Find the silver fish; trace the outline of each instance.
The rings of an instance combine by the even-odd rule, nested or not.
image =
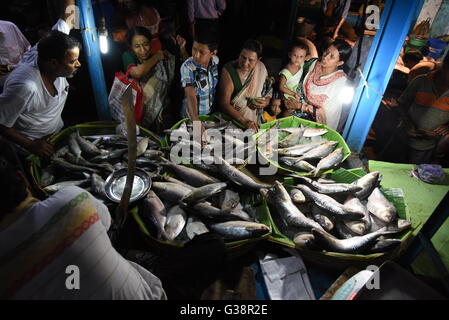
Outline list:
[[[342,147],[340,147],[335,150],[327,156],[320,160],[317,165],[315,170],[313,172],[313,176],[317,176],[319,172],[328,170],[329,169],[333,168],[340,164],[344,156]]]
[[[281,157],[279,160],[280,162],[285,164],[295,171],[304,171],[308,172],[313,171],[317,168],[306,161],[302,160],[298,160],[298,158],[292,157]]]
[[[186,231],[187,235],[190,240],[194,238],[197,234],[198,235],[209,232],[209,230],[205,224],[198,219],[194,217],[189,217],[187,221],[186,227]]]
[[[399,246],[403,242],[399,239],[378,239],[374,245],[370,248],[368,249],[366,253],[370,254],[388,252],[394,249]]]
[[[52,163],[57,166],[63,169],[73,171],[82,171],[89,172],[98,173],[98,170],[94,169],[84,166],[73,164],[66,161],[62,159],[53,157],[52,159]]]
[[[217,223],[210,226],[212,230],[222,235],[225,239],[234,240],[239,240],[259,237],[269,232],[270,231],[269,227],[263,224],[253,222],[243,221],[229,221],[227,222]]]
[[[331,219],[330,217],[326,215],[326,212],[316,205],[313,205],[312,210],[312,215],[314,220],[318,223],[319,223],[322,228],[328,232],[330,232],[334,229],[335,225],[335,219]]]
[[[352,211],[358,211],[362,213],[364,217],[360,219],[364,222],[367,231],[371,229],[371,220],[369,212],[365,205],[356,197],[352,195],[349,195],[345,201],[343,205],[346,209],[347,208]]]
[[[112,160],[121,158],[127,151],[127,148],[123,148],[125,149],[120,149],[116,150],[101,154],[101,155],[93,157],[90,161],[95,162],[111,161]]]
[[[301,156],[317,147],[326,143],[325,139],[324,141],[314,142],[303,144],[299,144],[295,146],[287,148],[276,149],[275,151],[277,151],[279,155],[288,156]]]
[[[300,203],[298,204],[305,203],[306,201],[306,199],[303,193],[299,190],[295,188],[292,188],[289,194],[293,203]]]
[[[385,223],[389,223],[393,221],[397,216],[397,212],[395,207],[383,194],[377,186],[368,197],[367,209],[378,218]]]
[[[198,170],[181,165],[176,164],[162,158],[165,161],[161,164],[168,167],[174,171],[176,175],[180,177],[189,184],[193,186],[198,187],[208,184],[216,183],[221,182],[216,179]]]
[[[299,232],[293,237],[293,241],[298,248],[305,249],[309,249],[314,243],[315,238],[312,233],[306,232]]]
[[[256,182],[250,177],[244,173],[230,165],[227,161],[217,156],[215,156],[217,166],[220,172],[229,179],[234,182],[240,185],[243,185],[252,189],[258,190],[262,188],[267,188],[267,185],[263,185]]]
[[[66,146],[59,148],[61,149],[56,150],[56,151],[53,155],[53,157],[60,158],[64,157],[66,154],[70,152],[69,149],[69,148],[66,144]]]
[[[302,176],[298,175],[293,176],[298,179],[302,182],[305,183],[313,189],[322,194],[330,195],[343,194],[349,194],[354,193],[361,190],[362,188],[356,185],[350,184],[337,183],[329,184],[322,184],[315,181],[307,177]]]
[[[307,218],[293,203],[288,193],[285,188],[280,182],[277,181],[275,182],[274,195],[270,198],[273,202],[273,204],[280,216],[290,225],[291,225],[303,228],[314,228],[321,229],[320,225],[311,219]]]
[[[178,184],[190,190],[194,190],[196,188],[194,187],[189,185],[173,177],[166,175],[162,175],[161,178],[163,181]]]
[[[168,239],[165,230],[165,226],[167,218],[167,212],[165,206],[155,192],[150,190],[145,198],[142,199],[141,207],[140,205],[139,210],[139,216],[145,221],[151,222],[156,229],[156,239]]]
[[[298,160],[303,160],[320,159],[325,157],[331,153],[334,149],[338,142],[334,141],[329,141],[307,152],[298,158]]]
[[[312,229],[312,233],[315,237],[316,240],[320,242],[323,246],[325,250],[336,252],[345,253],[355,254],[363,252],[367,249],[373,246],[377,238],[385,234],[389,233],[385,227],[377,231],[367,234],[363,236],[356,236],[346,239],[338,239],[333,236],[325,231],[316,229]]]
[[[332,184],[337,182],[334,180],[321,177],[317,180],[318,183],[325,184]]]
[[[352,183],[363,188],[359,191],[355,193],[355,197],[356,196],[361,200],[365,200],[379,184],[380,182],[380,173],[378,172],[371,172]]]
[[[93,168],[101,170],[105,170],[112,173],[114,170],[113,166],[108,163],[101,163],[103,164],[93,163],[88,161],[81,156],[77,159],[74,155],[69,152],[65,154],[65,158],[70,163],[86,167]]]
[[[237,206],[230,211],[230,215],[233,215],[238,217],[243,220],[247,221],[251,221],[253,220],[251,216],[246,212],[243,210],[243,206],[239,203]],[[223,211],[227,211],[230,209],[226,209]]]
[[[84,180],[66,181],[65,181],[50,185],[43,188],[44,191],[48,193],[54,193],[66,187],[73,186],[78,186],[80,187],[88,185],[90,183],[90,179],[82,179]]]
[[[207,217],[230,218],[229,211],[224,211],[214,206],[212,206],[212,204],[208,202],[204,202],[198,203],[192,206],[188,206],[184,203],[180,201],[180,206],[184,209],[192,213],[200,216]]]
[[[306,127],[303,136],[306,137],[310,137],[321,136],[327,133],[328,131],[327,129],[323,128],[316,128]]]
[[[191,192],[191,189],[190,189],[178,184],[169,182],[154,182],[153,181],[152,188],[157,195],[163,199],[164,199],[171,202],[172,203],[178,203],[182,198],[184,196]]]
[[[103,153],[103,151],[101,150],[95,145],[91,142],[84,138],[80,135],[78,130],[77,130],[75,135],[79,146],[84,153],[91,157],[99,155]]]
[[[137,152],[136,156],[138,157],[143,154],[147,149],[149,141],[149,138],[147,137],[143,137],[137,144]]]
[[[348,228],[345,224],[340,221],[338,221],[335,227],[336,233],[339,237],[341,239],[348,239],[358,235]]]
[[[279,146],[283,148],[287,148],[296,145],[302,137],[304,133],[305,129],[303,127],[302,129],[295,131],[297,132],[292,133],[285,138],[279,142]]]
[[[167,213],[166,217],[166,221],[164,229],[168,240],[174,240],[182,231],[186,224],[187,216],[185,211],[177,205],[172,207]]]
[[[224,190],[220,193],[219,203],[219,207],[224,211],[229,211],[235,208],[236,208],[238,204],[239,206],[240,200],[239,194],[231,190],[228,189]]]
[[[144,157],[152,160],[155,159],[160,158],[158,157],[163,156],[164,153],[162,151],[154,150],[147,150],[141,155]]]
[[[192,204],[200,202],[214,195],[219,193],[224,190],[227,186],[227,184],[225,183],[213,183],[215,184],[210,184],[199,187],[193,190],[188,194],[183,197],[180,201],[185,203],[188,205],[192,205]]]
[[[55,170],[54,166],[50,165],[42,169],[40,179],[40,185],[41,187],[45,187],[51,185],[55,180]]]
[[[76,132],[72,132],[69,137],[68,144],[70,152],[75,155],[77,159],[81,156],[82,152],[77,140],[77,134]]]
[[[364,221],[362,220],[357,221],[343,220],[343,223],[353,234],[361,236],[367,233],[369,229]]]
[[[360,212],[353,212],[348,209],[343,207],[343,205],[339,203],[335,200],[329,196],[312,191],[310,188],[304,185],[298,185],[295,187],[303,192],[305,196],[311,199],[321,208],[327,212],[339,217],[351,219],[356,219],[364,217]]]
[[[94,173],[91,176],[91,186],[93,193],[103,198],[105,197],[105,182],[98,174]]]

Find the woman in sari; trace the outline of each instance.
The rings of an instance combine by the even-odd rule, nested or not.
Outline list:
[[[164,118],[166,106],[170,104],[170,98],[169,94],[175,75],[175,56],[166,51],[160,50],[153,55],[151,52],[151,33],[145,28],[139,26],[129,30],[127,34],[127,43],[131,50],[124,53],[122,57],[124,68],[131,78],[138,80],[143,92],[143,115],[140,125],[157,133],[161,133],[165,126]]]
[[[271,97],[272,87],[272,83],[268,78],[268,74],[265,66],[261,61],[262,45],[257,40],[247,40],[244,44],[242,48],[238,59],[224,65],[219,85],[218,93],[219,99],[218,103],[224,111],[247,128],[256,131],[258,130],[258,126],[262,121],[263,109],[268,106]]]
[[[350,45],[343,41],[337,40],[327,48],[320,60],[315,61],[310,67],[308,72],[303,81],[302,86],[302,93],[303,101],[302,110],[307,112],[313,114],[317,122],[325,124],[335,130],[340,131],[344,124],[345,120],[344,100],[342,96],[343,90],[348,82],[347,76],[341,68],[349,57],[352,49]]]

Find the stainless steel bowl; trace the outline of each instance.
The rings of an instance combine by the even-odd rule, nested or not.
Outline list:
[[[105,188],[105,192],[107,197],[112,201],[118,203],[120,202],[125,186],[128,169],[127,168],[123,168],[114,172],[106,179]],[[138,200],[146,196],[149,191],[151,187],[152,181],[150,176],[142,169],[136,168],[134,174],[134,178],[131,196],[129,201],[130,203]]]

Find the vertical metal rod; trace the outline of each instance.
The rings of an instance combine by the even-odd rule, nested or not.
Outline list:
[[[364,80],[360,78],[359,87],[355,94],[351,110],[343,134],[350,149],[356,152],[361,152],[372,123],[375,117],[383,95],[387,86],[403,44],[412,24],[421,10],[424,0],[387,0],[386,4],[381,15],[380,27],[377,31],[364,67],[363,73],[370,87],[361,86]]]
[[[91,0],[77,0],[76,3],[80,11],[80,25],[85,55],[93,89],[95,101],[96,103],[97,113],[99,120],[110,120],[111,118],[109,110],[108,97],[99,47],[99,38],[97,33]]]

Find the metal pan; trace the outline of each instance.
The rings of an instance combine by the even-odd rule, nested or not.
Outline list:
[[[105,186],[105,192],[108,199],[114,202],[119,203],[121,199],[125,186],[126,178],[128,170],[127,168],[123,168],[114,172],[106,179]],[[129,202],[134,202],[141,199],[146,196],[149,191],[151,187],[152,183],[151,177],[142,169],[136,168],[134,174],[134,180],[131,194]]]

